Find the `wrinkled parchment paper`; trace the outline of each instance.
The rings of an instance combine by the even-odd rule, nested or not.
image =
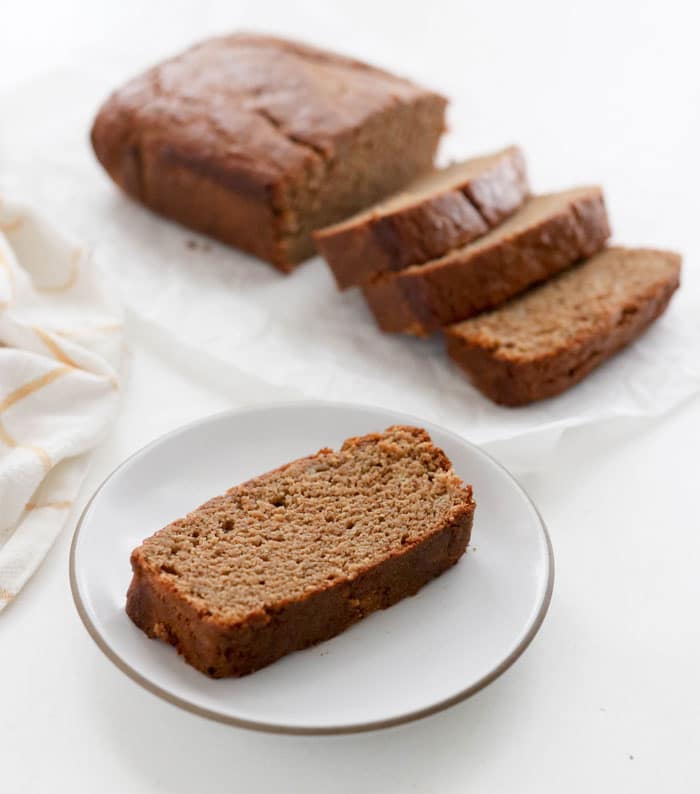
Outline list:
[[[234,370],[259,381],[264,399],[297,396],[374,404],[399,410],[442,424],[476,443],[489,445],[521,468],[537,468],[565,429],[618,417],[662,415],[700,390],[700,286],[693,270],[695,263],[686,250],[684,284],[665,315],[646,335],[569,392],[548,401],[517,409],[498,407],[479,394],[447,357],[441,339],[420,340],[380,334],[358,291],[338,292],[324,263],[317,256],[286,278],[265,263],[206,239],[150,213],[119,193],[95,162],[87,137],[94,110],[105,95],[103,78],[68,71],[36,80],[0,98],[3,123],[0,132],[0,189],[31,201],[91,243],[122,301],[136,318],[187,344],[189,350],[205,350],[213,377],[230,378]],[[638,237],[623,241],[630,245],[650,242],[640,221]],[[70,85],[75,95],[69,103],[56,87]],[[41,119],[50,119],[50,134],[38,122],[38,107]],[[634,201],[635,191],[631,185],[627,201]]]

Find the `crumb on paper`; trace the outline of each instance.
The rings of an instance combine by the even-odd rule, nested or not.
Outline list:
[[[211,250],[211,243],[205,240],[198,240],[194,238],[186,238],[185,243],[186,247],[192,250],[208,251]]]

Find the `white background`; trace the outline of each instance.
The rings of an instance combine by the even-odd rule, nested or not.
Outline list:
[[[14,792],[362,792],[691,792],[700,789],[700,769],[695,759],[700,738],[700,576],[700,521],[696,505],[700,403],[696,397],[666,419],[613,422],[568,432],[545,469],[522,479],[550,527],[558,564],[553,605],[537,640],[513,669],[473,699],[429,720],[380,733],[325,739],[265,736],[205,722],[145,694],[101,656],[78,620],[68,588],[67,555],[74,518],[34,579],[0,618],[0,791]],[[267,30],[304,38],[363,57],[440,89],[452,98],[450,135],[443,156],[489,150],[516,140],[527,150],[536,189],[564,187],[579,182],[603,182],[618,240],[673,247],[685,253],[685,290],[697,291],[700,69],[696,22],[684,2],[481,3],[136,3],[3,3],[0,40],[0,184],[22,185],[23,198],[37,198],[31,179],[22,184],[21,164],[2,143],[3,92],[25,91],[30,103],[34,84],[77,67],[106,74],[105,90],[145,65],[208,34],[238,28]],[[169,340],[130,315],[131,375],[115,432],[97,454],[78,509],[105,475],[130,452],[180,423],[226,407],[279,398],[283,392],[233,372],[213,373],[199,357],[189,361]],[[47,115],[41,141],[50,150],[54,120]],[[65,103],[71,103],[72,85],[65,83]]]

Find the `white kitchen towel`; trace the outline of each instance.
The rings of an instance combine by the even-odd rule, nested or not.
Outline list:
[[[0,611],[13,599],[41,562],[66,521],[86,469],[89,453],[104,435],[117,410],[119,390],[118,372],[122,346],[121,314],[101,289],[93,261],[86,249],[73,243],[32,210],[0,199]]]

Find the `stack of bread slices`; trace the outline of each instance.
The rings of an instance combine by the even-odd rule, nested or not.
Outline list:
[[[499,152],[455,164],[420,178],[401,193],[342,222],[314,233],[315,243],[329,265],[340,289],[360,286],[381,330],[425,336],[441,329],[447,341],[449,354],[483,393],[500,404],[520,405],[561,393],[643,332],[664,311],[679,283],[681,259],[677,254],[660,250],[605,247],[611,233],[602,190],[594,185],[546,195],[530,195],[523,153],[515,146]]]

